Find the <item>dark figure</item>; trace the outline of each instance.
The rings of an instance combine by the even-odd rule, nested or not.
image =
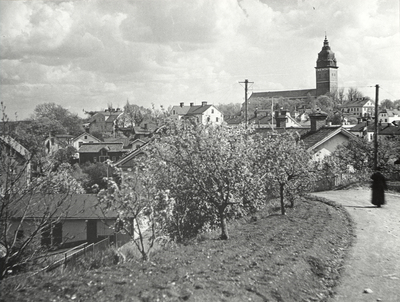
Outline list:
[[[377,171],[370,177],[373,181],[372,186],[372,204],[378,206],[376,207],[381,207],[381,205],[385,204],[385,195],[384,191],[388,189],[387,188],[385,177],[378,171]]]

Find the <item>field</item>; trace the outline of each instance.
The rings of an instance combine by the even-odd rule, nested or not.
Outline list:
[[[293,209],[287,208],[287,216],[281,216],[279,208],[271,207],[250,218],[229,223],[229,230],[231,238],[227,241],[219,240],[217,232],[204,235],[185,245],[173,244],[152,254],[149,262],[131,261],[115,264],[86,266],[43,274],[27,277],[12,278],[3,282],[1,290],[2,301],[326,301],[328,297],[333,295],[340,276],[342,266],[348,249],[353,239],[353,229],[352,222],[347,213],[342,207],[310,196],[307,200],[298,201]]]

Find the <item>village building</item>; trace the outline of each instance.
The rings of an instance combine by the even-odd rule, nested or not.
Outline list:
[[[53,154],[59,150],[62,149],[66,148],[68,146],[72,145],[72,142],[74,137],[73,135],[65,134],[53,135],[49,134],[49,136],[44,140],[45,150],[46,154]]]
[[[2,160],[0,163],[0,194],[3,194],[3,191],[9,183],[17,182],[23,186],[29,183],[30,181],[32,169],[31,168],[31,153],[27,149],[14,139],[10,136],[6,135],[0,135],[0,152]]]
[[[313,154],[313,160],[316,161],[320,160],[327,156],[331,155],[336,149],[340,145],[344,144],[351,139],[356,137],[355,135],[340,125],[326,125],[327,114],[321,111],[310,114],[311,127],[309,131],[301,136],[301,140],[304,144],[305,148]]]
[[[351,100],[341,106],[343,114],[358,116],[363,117],[372,117],[374,114],[375,110],[375,106],[373,101],[368,98],[359,98],[361,99]]]
[[[78,151],[79,153],[79,164],[83,164],[87,162],[93,163],[100,162],[105,162],[108,160],[115,162],[121,159],[124,155],[130,151],[130,147],[124,147],[124,142],[101,142],[99,143],[90,143],[82,144]]]
[[[322,49],[318,54],[315,70],[316,72],[316,88],[303,89],[295,90],[275,91],[253,92],[249,99],[249,103],[253,100],[261,101],[265,101],[269,100],[274,101],[283,98],[289,100],[301,100],[305,101],[323,95],[336,92],[338,88],[338,67],[334,52],[331,49],[327,37],[325,36]]]
[[[114,134],[116,126],[116,122],[119,116],[123,114],[123,111],[120,110],[120,108],[115,109],[107,109],[103,111],[91,112],[85,112],[91,115],[87,122],[83,126],[87,132],[92,133],[97,132],[101,133]]]
[[[28,236],[33,232],[38,229],[38,222],[44,219],[49,220],[49,224],[43,230],[41,236],[41,242],[42,246],[65,247],[75,246],[85,242],[90,243],[97,242],[108,237],[112,237],[112,241],[122,243],[128,242],[130,238],[128,235],[119,233],[116,239],[116,231],[115,227],[119,217],[117,212],[110,212],[104,213],[98,205],[98,200],[96,195],[92,194],[75,194],[71,195],[61,194],[52,194],[48,195],[42,194],[41,195],[27,196],[21,199],[19,206],[22,208],[13,215],[9,231],[10,234],[17,232],[19,237]],[[42,209],[46,208],[47,213]]]
[[[348,130],[356,136],[360,138],[364,139],[369,142],[373,142],[375,128],[374,123],[372,120],[362,121],[358,120],[360,121],[357,124],[350,128]]]
[[[191,102],[189,106],[185,106],[183,102],[178,106],[172,106],[172,118],[178,120],[183,119],[187,119],[196,121],[197,123],[206,124],[213,123],[211,124],[221,125],[223,122],[223,116],[221,112],[213,105],[209,105],[204,100],[201,105],[195,105]]]
[[[384,125],[379,125],[378,130],[378,137],[381,136],[383,136],[389,138],[396,138],[400,139],[400,125],[388,124],[382,124]]]
[[[378,121],[382,124],[390,124],[394,123],[395,126],[395,124],[400,125],[400,110],[394,109],[382,109],[378,114]]]
[[[79,150],[82,144],[93,143],[99,143],[102,141],[89,133],[85,132],[81,134],[77,136],[72,139],[71,144],[76,150]]]

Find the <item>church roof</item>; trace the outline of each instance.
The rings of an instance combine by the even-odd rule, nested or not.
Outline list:
[[[338,68],[334,52],[330,49],[329,43],[326,36],[325,37],[325,38],[323,46],[321,51],[319,52],[317,62],[317,68],[321,68],[328,67]]]
[[[316,92],[316,89],[300,89],[302,90],[297,90],[277,91],[257,92],[253,92],[250,97],[250,99],[253,98],[279,98],[279,97],[295,99],[296,98],[304,98],[310,96],[308,95],[315,96]]]

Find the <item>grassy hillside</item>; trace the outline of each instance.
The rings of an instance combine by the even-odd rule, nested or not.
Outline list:
[[[227,241],[218,240],[218,233],[208,234],[186,245],[171,245],[154,253],[148,263],[129,261],[115,265],[104,266],[99,263],[91,267],[102,266],[96,269],[71,268],[63,273],[55,272],[28,277],[14,278],[4,281],[1,291],[3,301],[193,301],[324,301],[334,293],[334,287],[338,280],[346,252],[352,241],[352,223],[347,213],[342,207],[310,198],[296,204],[295,209],[288,209],[287,216],[280,216],[278,208],[269,208],[250,219],[237,221],[229,225],[231,239]]]

